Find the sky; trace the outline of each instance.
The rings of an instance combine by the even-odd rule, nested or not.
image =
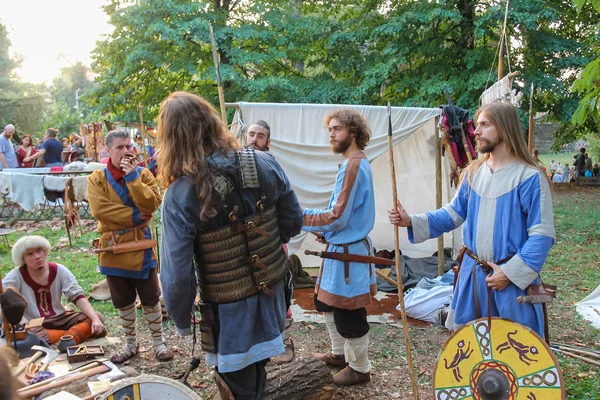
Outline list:
[[[7,29],[11,45],[9,52],[11,57],[17,55],[22,57],[22,66],[15,71],[22,81],[35,83],[50,82],[59,75],[60,69],[80,61],[89,66],[91,62],[91,53],[95,46],[96,41],[101,39],[102,35],[112,32],[113,27],[108,24],[108,16],[102,11],[101,6],[107,3],[107,0],[0,0],[0,19]]]

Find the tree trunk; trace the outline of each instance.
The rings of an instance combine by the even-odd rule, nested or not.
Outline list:
[[[310,358],[296,358],[291,363],[279,365],[273,363],[269,363],[266,368],[267,376],[267,382],[264,394],[264,400],[289,400],[312,399],[324,400],[331,399],[335,390],[333,386],[333,380],[330,368],[322,361]]]
[[[476,2],[472,0],[457,0],[457,7],[462,17],[461,27],[460,48],[470,50],[474,50],[474,15]]]

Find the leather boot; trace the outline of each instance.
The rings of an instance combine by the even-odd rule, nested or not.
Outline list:
[[[370,372],[365,373],[361,373],[354,370],[349,366],[348,366],[333,376],[333,383],[342,386],[350,386],[370,382]]]
[[[344,355],[335,355],[330,352],[326,353],[319,353],[313,354],[313,358],[323,361],[328,365],[336,367],[344,367],[348,365]]]

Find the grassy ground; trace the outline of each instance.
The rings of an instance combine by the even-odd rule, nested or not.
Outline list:
[[[558,286],[559,297],[549,308],[551,339],[559,342],[583,345],[600,350],[600,334],[576,313],[574,304],[595,289],[600,283],[600,208],[597,204],[600,197],[600,190],[567,185],[555,186],[554,200],[557,241],[544,268],[544,281]],[[371,383],[359,387],[341,388],[334,394],[334,399],[410,399],[410,381],[406,360],[402,329],[397,326],[372,324],[371,329],[371,343],[370,350],[373,372]],[[8,236],[12,244],[23,234],[38,234],[47,237],[55,248],[49,260],[63,263],[71,269],[86,292],[90,290],[89,285],[103,278],[96,270],[96,257],[88,250],[96,234],[91,232],[95,224],[89,223],[83,236],[75,240],[73,248],[65,247],[66,235],[58,220],[51,223],[18,223],[19,231]],[[165,334],[168,344],[175,350],[175,360],[169,363],[158,363],[154,358],[145,324],[139,322],[141,355],[131,360],[130,366],[140,371],[175,378],[184,372],[191,355],[190,341],[177,337],[171,324],[167,322]],[[434,326],[419,327],[411,325],[410,334],[421,398],[431,398],[433,369],[440,349],[449,335],[444,329]],[[559,354],[558,359],[563,370],[567,389],[567,398],[585,400],[600,399],[600,371],[595,367],[578,360],[565,357]],[[323,325],[297,323],[292,325],[291,332],[295,342],[297,355],[306,357],[313,353],[328,350],[328,337]],[[200,368],[190,376],[189,383],[204,398],[208,398],[216,389],[209,375],[209,369],[203,361]],[[110,303],[93,302],[94,306],[105,315],[111,336],[120,336],[116,314]],[[10,254],[6,246],[0,246],[0,270],[4,275],[11,267]],[[109,352],[116,348],[108,347]]]
[[[561,162],[563,166],[566,163],[573,166],[574,160],[574,156],[578,153],[574,152],[559,152],[557,153],[547,153],[539,154],[539,159],[548,169],[552,160],[554,160],[556,163]]]

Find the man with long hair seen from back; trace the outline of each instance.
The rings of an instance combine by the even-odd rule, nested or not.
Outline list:
[[[450,329],[456,329],[471,321],[488,315],[488,300],[491,308],[491,315],[517,322],[530,327],[541,336],[545,336],[545,320],[542,304],[518,304],[517,297],[526,295],[529,287],[540,283],[540,273],[555,239],[552,200],[548,179],[527,148],[522,127],[515,107],[508,103],[497,102],[484,105],[476,114],[477,127],[475,131],[478,152],[484,155],[471,163],[464,172],[460,186],[451,203],[435,211],[417,215],[410,214],[398,203],[398,210],[389,209],[389,218],[391,223],[408,228],[409,241],[419,243],[455,229],[463,224],[464,257],[457,280],[451,306],[446,325]],[[489,264],[489,270],[478,265],[476,258]]]
[[[214,108],[199,96],[183,92],[174,92],[160,106],[157,128],[160,151],[158,158],[159,176],[166,191],[162,211],[163,229],[161,259],[161,280],[166,308],[180,335],[191,335],[190,317],[193,309],[197,282],[200,288],[201,342],[208,364],[214,367],[213,373],[222,399],[252,400],[261,398],[266,382],[265,362],[284,351],[283,339],[286,311],[283,279],[287,269],[282,245],[299,232],[302,225],[302,213],[295,194],[284,172],[272,156],[251,147],[241,149],[233,135],[226,130]]]

